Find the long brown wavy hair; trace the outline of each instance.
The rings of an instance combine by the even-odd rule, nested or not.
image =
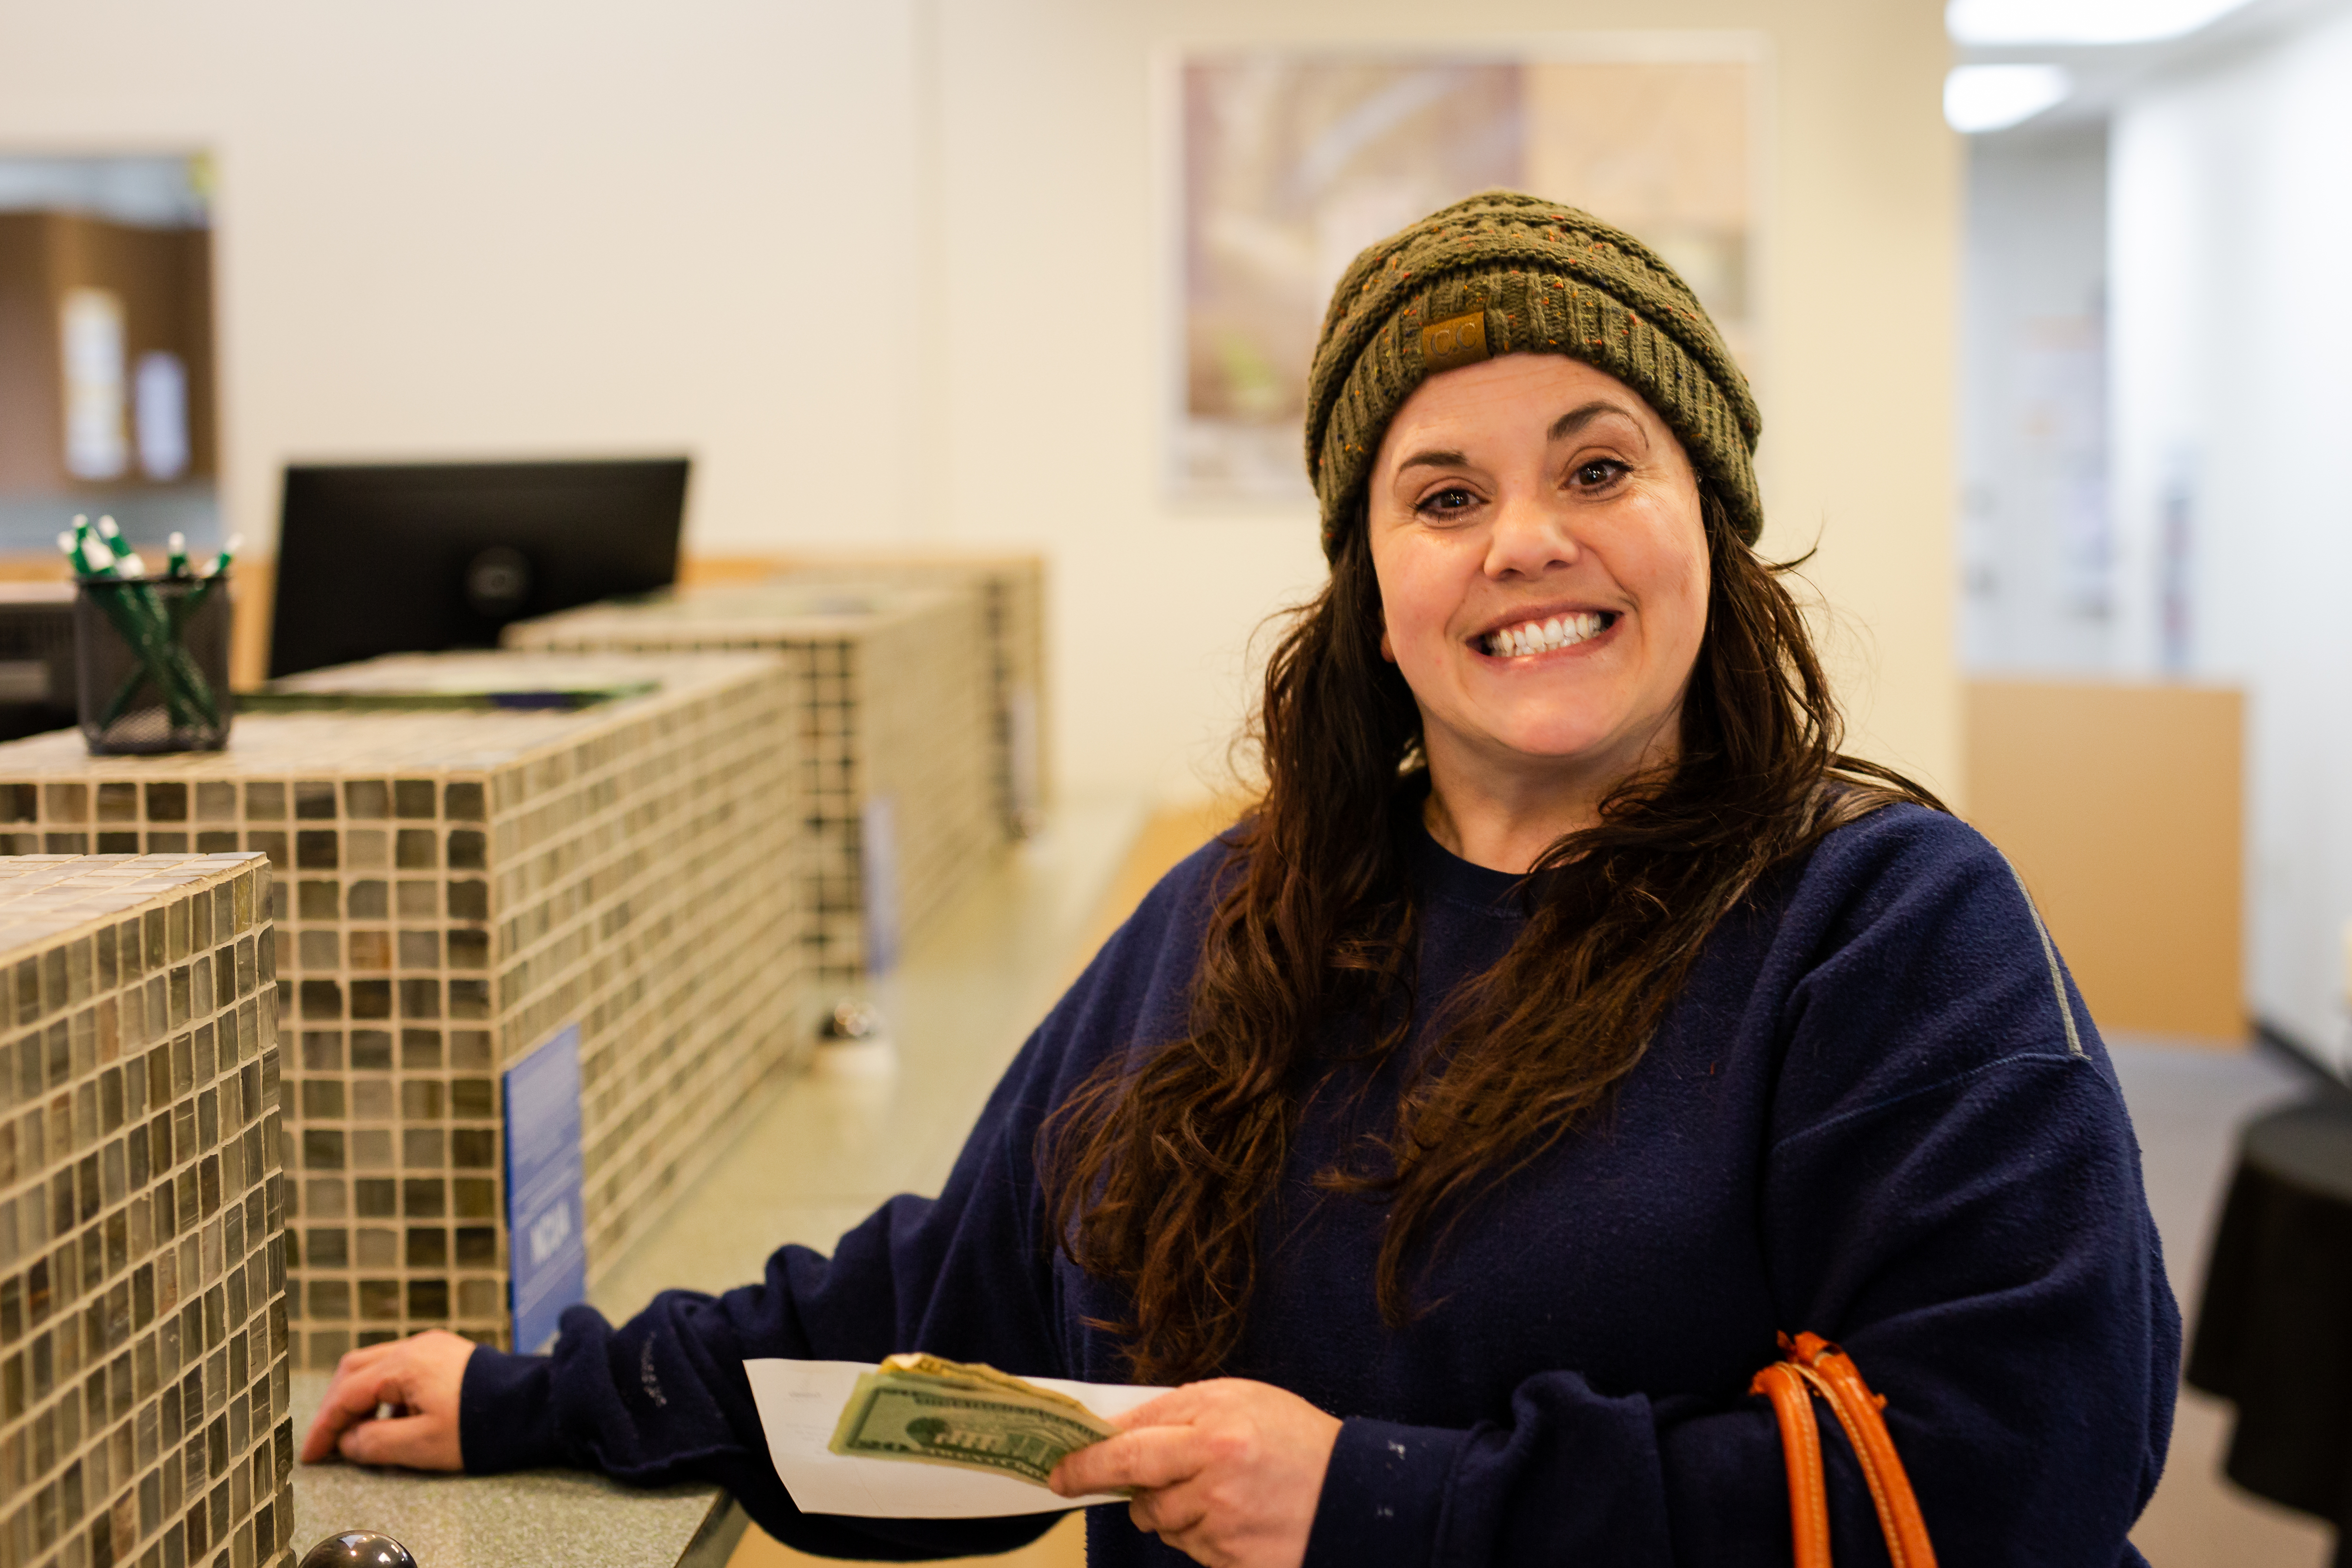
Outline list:
[[[1262,798],[1234,829],[1202,945],[1183,1037],[1148,1053],[1116,1053],[1046,1120],[1038,1152],[1055,1236],[1075,1263],[1118,1289],[1128,1311],[1097,1326],[1122,1338],[1139,1381],[1171,1384],[1218,1373],[1236,1349],[1254,1292],[1263,1209],[1276,1188],[1305,1101],[1340,1060],[1380,1062],[1413,1037],[1418,918],[1409,869],[1426,781],[1418,710],[1401,673],[1379,653],[1382,608],[1361,518],[1342,534],[1327,586],[1294,615],[1272,652],[1252,733],[1265,781]],[[1598,824],[1552,844],[1524,883],[1530,918],[1506,956],[1453,996],[1428,999],[1427,1044],[1402,1064],[1404,1088],[1391,1128],[1316,1181],[1326,1190],[1386,1203],[1376,1297],[1391,1325],[1412,1317],[1413,1275],[1483,1194],[1537,1160],[1591,1117],[1637,1063],[1716,925],[1766,873],[1801,856],[1832,827],[1896,799],[1938,805],[1908,779],[1837,751],[1841,721],[1801,609],[1780,579],[1799,564],[1768,564],[1739,541],[1722,501],[1701,485],[1711,579],[1706,625],[1681,715],[1679,756],[1663,771],[1622,782],[1601,804]],[[1332,1037],[1351,1030],[1360,1045],[1333,1056]]]

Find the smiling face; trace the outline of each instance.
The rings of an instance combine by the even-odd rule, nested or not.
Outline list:
[[[1640,395],[1607,373],[1560,354],[1520,353],[1440,374],[1423,383],[1390,422],[1369,483],[1369,541],[1385,616],[1381,651],[1400,667],[1420,710],[1437,795],[1572,801],[1585,813],[1619,780],[1674,755],[1681,702],[1700,647],[1709,597],[1708,557],[1696,478],[1679,441]]]

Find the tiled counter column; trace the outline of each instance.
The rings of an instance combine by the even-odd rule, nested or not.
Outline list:
[[[907,551],[848,555],[814,555],[785,559],[779,581],[857,591],[928,586],[969,588],[980,597],[991,706],[991,774],[1000,813],[1009,837],[1024,837],[1037,830],[1051,799],[1050,756],[1052,729],[1045,647],[1045,563],[1040,554],[946,551]]]
[[[256,855],[40,856],[0,859],[0,1563],[80,1568],[251,1568],[291,1563],[291,1467],[276,995],[268,982],[271,871]]]
[[[787,583],[687,590],[638,602],[595,605],[508,627],[509,646],[546,651],[765,649],[784,658],[795,674],[805,815],[803,909],[807,951],[816,979],[829,988],[856,984],[868,973],[868,907],[885,862],[896,872],[880,894],[892,902],[899,933],[915,933],[982,868],[1004,839],[991,777],[990,672],[976,589],[826,589]],[[886,851],[866,842],[879,806],[886,810],[892,842]]]
[[[91,759],[74,732],[0,744],[0,812],[37,817],[0,826],[21,847],[257,849],[278,866],[278,994],[288,1046],[286,1110],[293,1333],[299,1364],[321,1369],[352,1347],[436,1326],[504,1345],[509,1338],[500,1074],[566,1025],[579,1026],[583,1218],[591,1275],[658,1215],[672,1190],[722,1144],[735,1117],[807,1037],[798,946],[792,678],[770,657],[547,661],[488,654],[512,686],[657,683],[657,689],[573,711],[388,711],[241,714],[225,753]],[[467,660],[394,658],[303,678],[310,687],[432,685],[463,678]]]

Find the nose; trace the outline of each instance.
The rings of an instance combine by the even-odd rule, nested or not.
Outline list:
[[[1506,497],[1494,513],[1484,570],[1493,579],[1534,578],[1576,562],[1581,550],[1559,511],[1535,497]]]

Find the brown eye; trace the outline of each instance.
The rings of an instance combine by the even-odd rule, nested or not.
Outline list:
[[[1625,465],[1612,460],[1597,459],[1578,466],[1570,474],[1571,483],[1578,488],[1595,489],[1606,488],[1628,470]]]
[[[1432,494],[1420,502],[1416,510],[1424,515],[1443,518],[1457,515],[1475,505],[1476,498],[1464,487],[1449,487]]]

